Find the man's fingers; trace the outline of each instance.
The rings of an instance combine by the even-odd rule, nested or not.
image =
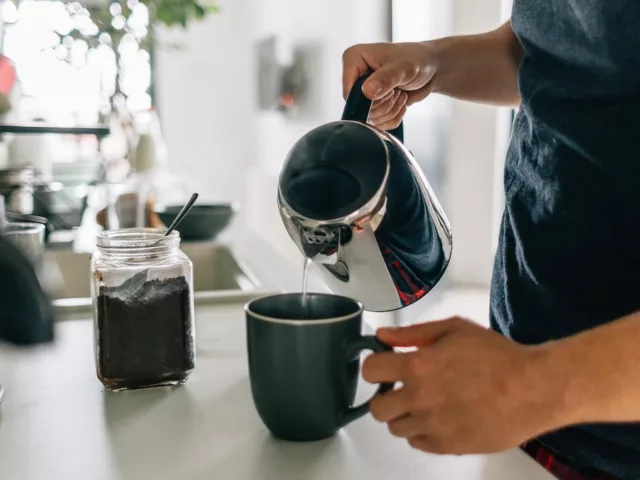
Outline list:
[[[410,106],[423,100],[427,98],[433,91],[434,87],[432,83],[430,83],[425,86],[417,90],[408,91],[408,97],[407,106]]]
[[[346,100],[355,82],[361,77],[367,73],[380,67],[380,61],[375,55],[371,58],[365,59],[366,47],[364,50],[362,45],[357,45],[347,49],[343,54],[343,97]]]
[[[404,387],[390,391],[380,395],[376,396],[371,400],[370,411],[373,417],[380,422],[388,422],[394,419],[404,416],[408,411],[410,404],[410,395]]]
[[[388,422],[388,428],[391,434],[400,438],[408,438],[420,435],[424,430],[424,423],[420,418],[409,414],[407,414],[396,418]]]
[[[369,68],[366,62],[360,57],[347,59],[347,53],[345,53],[343,72],[343,98],[346,100],[354,84],[360,77],[368,72]]]
[[[405,104],[401,109],[398,115],[394,118],[382,124],[377,124],[376,127],[382,130],[389,131],[395,129],[399,126],[402,121],[407,110],[407,106]]]
[[[369,119],[371,120],[388,115],[394,107],[400,97],[402,92],[399,90],[394,90],[389,98],[384,101],[375,101],[376,105],[371,110],[369,115]]]
[[[387,112],[383,114],[377,115],[370,114],[369,118],[371,122],[375,125],[382,125],[393,120],[398,117],[401,111],[406,104],[407,100],[407,95],[405,92],[401,92],[399,96],[395,99],[395,103],[391,106]]]
[[[367,382],[372,383],[394,382],[400,380],[403,372],[407,354],[391,352],[383,352],[370,355],[365,360],[362,367],[362,376]]]
[[[370,112],[369,117],[375,116],[378,111],[388,111],[392,108],[393,100],[397,94],[398,90],[395,90],[390,92],[382,98],[373,102]]]
[[[391,91],[399,87],[407,85],[415,77],[415,72],[411,72],[406,65],[400,62],[392,62],[384,65],[372,73],[363,86],[363,91],[368,98],[375,100],[382,98]]]
[[[373,112],[378,109],[383,107],[383,106],[387,104],[385,103],[394,97],[397,93],[397,90],[393,90],[390,92],[382,98],[373,102],[371,110]]]
[[[392,346],[399,347],[421,347],[428,346],[442,337],[462,327],[467,322],[457,317],[453,317],[445,320],[429,322],[405,327],[395,328],[382,328],[378,330],[377,335],[380,340]]]

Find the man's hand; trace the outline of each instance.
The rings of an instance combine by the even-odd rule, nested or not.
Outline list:
[[[499,105],[516,106],[520,100],[517,84],[517,72],[524,52],[510,24],[508,21],[498,29],[481,35],[459,36],[423,42],[399,43],[381,43],[357,45],[345,50],[343,57],[343,94],[346,99],[356,80],[369,71],[373,72],[363,86],[363,92],[373,103],[369,119],[372,124],[384,130],[391,130],[400,124],[408,106],[425,99],[430,93],[435,92],[463,100]]]
[[[372,399],[370,412],[377,421],[386,422],[392,435],[407,439],[412,447],[428,452],[452,454],[485,453],[500,451],[514,447],[527,440],[571,420],[564,411],[562,382],[550,372],[545,348],[522,346],[496,333],[459,318],[395,329],[382,329],[377,332],[380,340],[395,347],[419,347],[411,352],[386,352],[369,356],[363,365],[363,378],[370,382],[402,382],[402,387]]]
[[[400,124],[408,106],[426,98],[432,90],[431,82],[435,75],[437,62],[435,48],[426,41],[425,43],[382,43],[357,45],[346,50],[343,56],[343,94],[346,99],[355,81],[370,70],[375,71],[363,85],[363,92],[369,99],[374,100],[370,114],[369,121],[380,128],[387,130],[395,128]]]

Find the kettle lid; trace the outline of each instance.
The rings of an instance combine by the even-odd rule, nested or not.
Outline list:
[[[311,219],[323,221],[340,219],[359,209],[374,197],[384,183],[388,172],[388,149],[375,130],[361,123],[349,121],[338,121],[324,125],[313,130],[300,139],[290,151],[280,177],[280,186],[282,197],[291,209],[303,216]]]

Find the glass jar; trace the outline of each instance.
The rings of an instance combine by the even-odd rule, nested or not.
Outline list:
[[[109,390],[119,390],[181,384],[186,381],[195,364],[194,305],[192,263],[180,250],[180,237],[176,231],[163,238],[164,231],[144,228],[106,231],[98,235],[96,252],[92,258],[92,294],[94,314],[95,356],[98,378]]]

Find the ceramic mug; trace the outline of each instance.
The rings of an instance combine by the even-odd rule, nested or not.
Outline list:
[[[361,335],[363,305],[350,298],[328,294],[312,293],[303,296],[300,292],[265,297],[246,304],[247,341],[251,387],[254,403],[264,424],[278,438],[293,441],[314,441],[330,437],[343,427],[369,412],[369,401],[354,407],[360,368],[359,356],[365,349],[377,352],[393,350],[373,336]],[[394,385],[385,383],[379,385],[377,395],[393,389]]]

